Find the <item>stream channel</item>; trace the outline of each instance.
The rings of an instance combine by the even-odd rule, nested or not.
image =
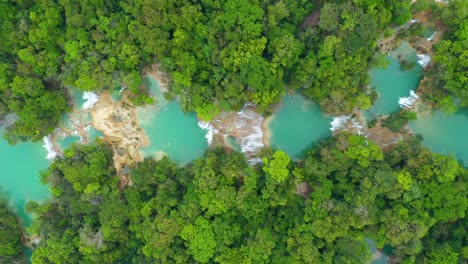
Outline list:
[[[140,124],[151,141],[151,145],[140,150],[143,157],[167,155],[181,163],[186,163],[202,155],[208,147],[213,135],[209,125],[200,126],[195,113],[184,113],[178,101],[167,101],[160,91],[157,81],[149,77],[151,94],[156,98],[157,102],[155,106],[140,108],[137,112]],[[48,188],[40,183],[39,172],[47,168],[50,161],[46,157],[55,156],[51,151],[50,142],[19,143],[13,147],[4,140],[0,139],[0,147],[1,191],[6,195],[26,225],[30,225],[32,219],[25,211],[25,204],[31,200],[40,201],[49,198]],[[269,133],[269,143],[271,147],[283,150],[294,159],[304,158],[304,151],[318,141],[332,135],[331,123],[334,118],[325,116],[316,104],[297,93],[285,94],[282,101],[268,123]],[[404,43],[388,56],[389,66],[385,69],[371,69],[370,74],[372,81],[371,85],[375,85],[380,97],[367,115],[389,114],[400,109],[398,102],[401,97],[409,96],[411,90],[416,90],[423,71],[421,66],[416,63],[418,57],[412,48]],[[433,111],[418,116],[418,120],[410,122],[409,126],[414,132],[423,135],[423,145],[436,152],[453,155],[462,162],[468,165],[468,140],[460,140],[468,135],[468,111],[445,115],[438,111]],[[60,129],[68,130],[77,122],[85,123],[90,121],[90,114],[79,111],[90,106],[97,99],[88,93],[73,91],[72,95],[75,103],[75,116],[73,123],[68,115],[64,117]],[[56,138],[55,145],[62,149],[67,148],[74,142],[80,142],[80,136],[75,133]],[[251,140],[262,140],[262,135],[237,141],[237,143],[251,146],[263,146],[263,142],[251,142]],[[103,134],[88,125],[86,129],[89,142]],[[403,70],[398,59],[399,55],[416,65],[410,70]],[[382,255],[377,263],[386,263],[386,256]],[[240,116],[246,116],[245,109],[239,112]],[[114,93],[113,100],[119,100],[119,95]],[[244,149],[240,146],[236,149]],[[239,122],[243,122],[241,117]]]

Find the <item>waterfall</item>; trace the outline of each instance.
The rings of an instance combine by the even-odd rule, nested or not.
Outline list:
[[[254,107],[250,104],[246,104],[242,110],[237,113],[237,119],[235,125],[238,134],[236,138],[241,147],[241,151],[247,155],[252,154],[256,154],[260,149],[264,147],[263,140],[263,130],[262,126],[263,120],[263,116],[251,108]],[[261,159],[252,157],[248,159],[250,163],[253,164],[261,162]]]
[[[44,142],[43,146],[47,151],[48,153],[46,157],[47,159],[52,160],[56,158],[59,154],[55,149],[55,148],[50,135],[43,137],[43,142]]]
[[[198,126],[203,129],[206,130],[207,130],[206,138],[209,146],[210,145],[211,145],[213,140],[214,134],[218,133],[219,131],[215,128],[213,126],[210,122],[206,122],[201,120],[199,121],[198,122]]]
[[[412,89],[410,92],[410,96],[408,97],[400,97],[398,102],[401,108],[406,109],[404,108],[408,109],[412,108],[419,97]]]
[[[228,113],[224,112],[215,117],[212,121],[206,122],[201,120],[197,123],[199,127],[207,131],[206,137],[209,145],[212,145],[214,134],[219,134],[225,137],[230,136],[234,138],[239,145],[242,153],[246,154],[248,161],[253,165],[262,161],[256,155],[260,149],[264,147],[263,140],[263,130],[262,125],[264,120],[262,115],[256,111],[255,105],[250,104],[246,104],[241,111],[234,113]]]
[[[252,130],[251,134],[247,135],[248,136],[238,138],[238,141],[240,145],[241,149],[243,153],[254,153],[260,149],[264,147],[263,140],[263,132],[261,127],[253,127]]]
[[[423,67],[424,67],[428,66],[431,60],[431,58],[429,54],[419,54],[417,55],[418,59],[418,62],[417,60],[418,64],[419,64]]]
[[[333,132],[340,130],[348,131],[353,130],[359,135],[364,134],[364,126],[360,124],[360,123],[357,119],[350,116],[343,115],[343,116],[334,117],[331,123],[331,128],[329,129]]]
[[[434,38],[437,33],[437,31],[436,31],[428,38],[427,39],[430,43]]]
[[[343,116],[334,117],[331,123],[331,127],[330,129],[332,132],[340,129],[344,129],[347,123],[351,118],[352,117],[348,116],[343,115]]]
[[[94,104],[99,100],[99,96],[96,94],[92,92],[84,92],[82,97],[85,101],[83,104],[83,109],[88,109],[92,107],[93,107]]]

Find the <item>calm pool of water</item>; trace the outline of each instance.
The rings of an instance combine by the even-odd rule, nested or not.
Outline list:
[[[303,158],[305,154],[305,150],[312,146],[316,142],[327,137],[331,136],[330,124],[332,117],[325,117],[317,105],[304,97],[297,92],[283,96],[283,101],[273,116],[269,126],[271,133],[270,143],[271,147],[283,150],[291,157],[297,159]]]
[[[138,110],[138,116],[141,127],[144,129],[151,142],[150,146],[142,149],[141,152],[144,156],[152,156],[157,157],[165,154],[177,161],[183,163],[187,163],[194,159],[203,155],[208,146],[206,138],[205,138],[207,131],[200,128],[197,123],[197,118],[195,112],[184,113],[180,105],[177,101],[169,101],[165,100],[159,88],[158,82],[153,78],[149,77],[150,84],[150,93],[155,97],[157,102],[154,106],[142,108]]]

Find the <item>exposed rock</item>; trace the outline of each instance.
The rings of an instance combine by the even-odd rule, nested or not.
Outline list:
[[[258,157],[258,152],[265,146],[264,141],[264,119],[253,104],[247,104],[240,112],[223,112],[213,118],[209,123],[201,121],[199,123],[200,127],[209,131],[207,137],[208,142],[217,145],[230,145],[227,141],[228,137],[233,137],[240,146],[241,150],[252,164],[262,162]]]
[[[121,178],[121,185],[125,186],[129,182],[128,178],[122,176],[123,168],[127,165],[131,166],[136,162],[141,161],[141,157],[139,152],[139,148],[150,144],[143,129],[139,128],[135,109],[124,95],[121,101],[115,102],[110,97],[109,93],[104,92],[91,110],[92,122],[95,129],[101,131],[104,136],[104,141],[108,142],[112,147],[114,151],[114,165]]]
[[[296,194],[303,196],[305,198],[307,198],[311,192],[312,190],[309,185],[308,182],[304,181],[296,185]]]

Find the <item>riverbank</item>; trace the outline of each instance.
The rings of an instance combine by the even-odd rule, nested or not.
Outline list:
[[[272,135],[271,128],[270,130],[270,125],[273,120],[273,115],[272,115],[265,117],[262,123],[263,136],[262,140],[265,147],[265,148],[269,148],[270,146],[270,142]]]
[[[160,71],[160,64],[153,64],[150,69],[146,70],[143,75],[149,76],[157,80],[159,84],[159,86],[162,92],[169,92],[170,83],[171,81],[170,77],[167,73]]]

